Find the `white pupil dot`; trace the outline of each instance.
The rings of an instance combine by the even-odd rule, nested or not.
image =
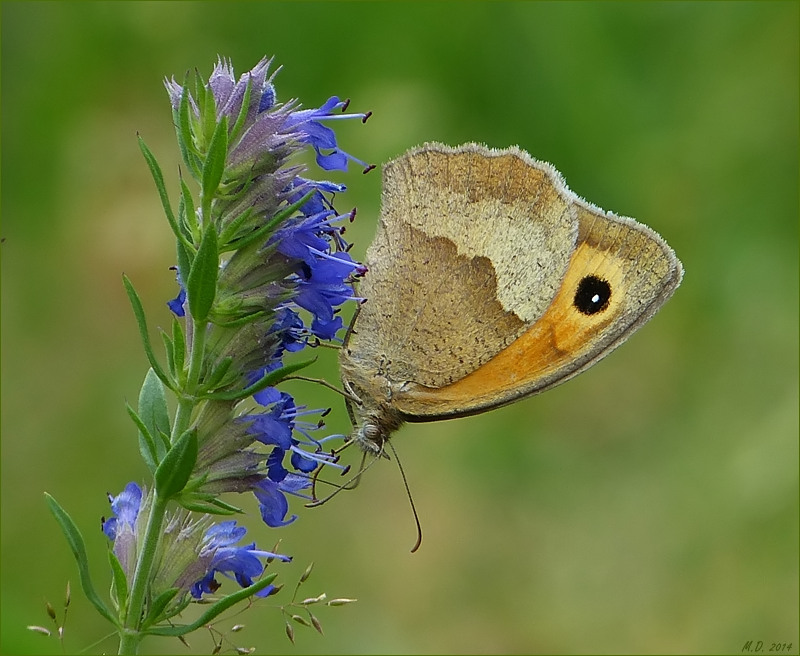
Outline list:
[[[591,300],[591,302],[595,304],[599,302],[600,301],[600,297],[599,294],[594,294]]]

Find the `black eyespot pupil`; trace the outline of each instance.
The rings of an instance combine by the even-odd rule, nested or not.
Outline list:
[[[611,285],[605,280],[593,275],[588,275],[581,280],[576,291],[574,299],[574,306],[582,313],[588,315],[592,315],[605,310],[609,303],[611,295]]]

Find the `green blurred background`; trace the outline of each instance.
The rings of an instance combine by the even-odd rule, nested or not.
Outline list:
[[[172,239],[135,139],[139,131],[160,160],[174,193],[179,165],[163,78],[195,67],[207,75],[218,54],[232,58],[238,74],[269,54],[285,67],[277,79],[279,98],[297,97],[314,108],[332,94],[352,97],[354,110],[374,110],[369,124],[340,124],[339,140],[351,153],[376,164],[426,140],[518,145],[562,170],[572,190],[602,207],[636,217],[664,235],[686,266],[684,285],[656,318],[612,357],[579,378],[544,395],[480,417],[403,428],[395,438],[425,529],[421,552],[409,554],[415,537],[409,504],[394,463],[377,463],[358,489],[315,511],[300,508],[301,521],[278,531],[249,520],[250,534],[264,547],[278,539],[296,561],[279,569],[289,583],[313,560],[317,568],[301,594],[358,597],[357,605],[317,610],[327,635],[297,626],[297,647],[288,644],[276,606],[288,592],[219,625],[221,631],[240,621],[248,628],[230,637],[263,653],[739,653],[747,640],[798,645],[798,3],[240,3],[192,2],[2,3],[2,653],[60,653],[55,640],[28,633],[25,624],[46,624],[45,599],[60,607],[67,578],[73,585],[66,653],[84,648],[109,631],[79,593],[73,559],[42,499],[45,490],[55,495],[84,530],[100,588],[108,586],[100,517],[109,512],[104,496],[145,475],[123,402],[135,400],[146,366],[121,280],[123,271],[138,285],[153,327],[170,322],[164,302],[174,294]],[[350,186],[338,208],[359,207],[359,219],[348,235],[363,256],[378,214],[380,178],[355,171],[332,177]],[[308,383],[299,392],[311,406],[335,405],[330,431],[348,430],[340,399]],[[173,639],[145,642],[145,653],[211,653],[210,638],[198,633],[188,650]],[[325,352],[316,372],[336,381],[335,353]],[[113,639],[90,651],[116,652]]]

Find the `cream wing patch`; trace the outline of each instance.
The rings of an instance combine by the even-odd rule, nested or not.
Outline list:
[[[542,315],[560,285],[577,238],[577,221],[571,208],[571,196],[558,173],[548,164],[535,160],[517,148],[494,150],[475,144],[469,144],[455,148],[434,144],[426,144],[387,164],[384,169],[384,190],[382,214],[388,230],[400,220],[430,236],[446,238],[454,244],[459,255],[488,258],[494,268],[497,285],[495,293],[504,310],[515,313],[523,322],[531,323]]]
[[[381,220],[376,237],[367,254],[368,273],[361,286],[361,294],[368,299],[361,310],[350,350],[360,360],[358,370],[370,372],[362,385],[375,386],[375,377],[401,384],[408,381],[435,388],[453,383],[483,365],[522,334],[546,309],[563,279],[577,235],[577,222],[558,174],[548,165],[539,164],[517,149],[493,151],[472,144],[455,149],[429,144],[387,164],[384,168],[384,187]]]

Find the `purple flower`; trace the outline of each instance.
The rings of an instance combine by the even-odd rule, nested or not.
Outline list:
[[[353,296],[352,288],[346,281],[365,272],[363,265],[353,261],[352,257],[344,251],[331,253],[326,237],[330,238],[332,221],[343,218],[330,211],[319,213],[281,229],[272,240],[277,243],[278,251],[289,257],[302,260],[303,264],[297,271],[296,278],[298,292],[291,302],[313,314],[311,333],[323,340],[333,339],[342,326],[342,319],[334,316],[337,308]]]
[[[270,527],[276,527],[288,525],[297,519],[297,515],[292,515],[287,520],[288,506],[287,494],[302,496],[300,491],[311,487],[311,482],[308,477],[290,473],[286,473],[279,483],[269,478],[262,480],[253,491],[260,504],[260,509],[263,521]]]
[[[260,400],[267,401],[262,405],[272,405],[269,411],[242,416],[239,420],[251,422],[248,429],[255,437],[259,441],[264,444],[278,446],[288,450],[292,444],[292,432],[294,425],[294,414],[295,406],[293,398],[287,393],[281,393],[273,388],[267,388],[257,395]],[[269,399],[277,392],[279,398],[273,400]]]
[[[313,190],[313,194],[299,209],[304,216],[312,216],[332,209],[332,202],[325,197],[323,193],[332,194],[346,192],[346,185],[325,181],[316,181],[296,176],[283,191],[288,194],[287,201],[292,204],[302,199],[308,192]]]
[[[253,581],[264,573],[264,567],[260,559],[276,559],[289,563],[292,557],[256,549],[255,543],[243,546],[235,546],[246,535],[246,528],[236,525],[236,521],[230,520],[211,526],[206,532],[200,558],[208,560],[208,572],[191,586],[191,595],[198,600],[205,593],[214,593],[221,586],[214,577],[218,573],[235,580],[243,588],[252,585]],[[269,585],[257,593],[257,596],[266,597],[277,591],[275,586]]]
[[[297,515],[292,515],[289,519],[285,519],[288,512],[288,501],[283,491],[279,488],[279,484],[267,478],[261,481],[254,489],[254,493],[260,504],[261,515],[264,522],[271,527],[278,527],[288,525],[297,519]]]
[[[303,261],[307,264],[311,264],[314,260],[312,252],[326,252],[330,249],[327,237],[331,231],[326,230],[326,218],[336,214],[332,211],[326,210],[299,220],[288,223],[273,236],[270,243],[275,243],[279,252],[288,257]]]
[[[172,312],[178,317],[184,317],[185,313],[186,291],[184,287],[178,267],[173,267],[176,274],[176,280],[179,286],[179,291],[177,297],[167,302],[167,305]]]
[[[178,295],[173,299],[167,302],[169,308],[177,317],[185,317],[185,310],[184,306],[186,299],[186,291],[181,284]]]
[[[167,516],[156,562],[161,563],[152,576],[152,592],[156,594],[175,586],[184,591],[175,598],[175,608],[180,610],[182,596],[189,593],[198,600],[205,593],[213,593],[220,587],[215,578],[218,573],[233,579],[242,587],[247,587],[264,572],[263,560],[292,561],[289,556],[257,549],[255,543],[238,545],[246,535],[246,528],[238,525],[234,519],[213,524],[207,515],[193,520],[185,510]],[[103,531],[114,543],[114,551],[119,559],[130,583],[132,579],[138,554],[136,546],[141,538],[137,533],[137,517],[145,500],[143,490],[135,483],[129,483],[119,495],[110,498],[115,516],[103,522]],[[277,590],[271,585],[259,591],[258,596],[268,596]],[[121,540],[125,548],[120,550]]]
[[[109,539],[113,541],[116,539],[118,531],[124,527],[133,530],[136,522],[141,505],[142,499],[142,490],[136,483],[132,482],[127,484],[123,491],[116,496],[109,496],[112,511],[115,515],[104,521],[102,527],[103,531]]]
[[[103,532],[113,543],[113,551],[127,577],[131,579],[135,570],[139,546],[140,537],[137,531],[138,526],[137,521],[144,499],[144,492],[136,483],[132,482],[127,484],[123,491],[115,496],[109,495],[113,516],[103,522],[102,527]]]
[[[321,124],[320,120],[359,118],[365,123],[371,113],[361,114],[334,114],[335,109],[345,110],[350,101],[340,101],[338,97],[332,95],[320,108],[311,110],[299,110],[291,113],[287,120],[287,125],[296,127],[305,134],[300,138],[314,147],[317,156],[316,160],[318,165],[325,170],[346,170],[348,161],[352,160],[362,166],[365,171],[370,170],[370,166],[342,150],[338,147],[334,131],[330,128]],[[331,151],[326,154],[322,150]]]
[[[291,352],[300,351],[307,345],[308,341],[304,323],[298,314],[289,308],[284,307],[277,309],[276,318],[269,331],[280,336],[281,342],[281,349]],[[255,396],[256,400],[263,405],[266,405]]]
[[[303,109],[297,101],[279,102],[270,60],[262,59],[253,69],[237,78],[229,60],[219,59],[200,94],[194,84],[181,85],[173,79],[166,81],[187,168],[202,183],[213,124],[228,126],[228,140],[219,187],[206,194],[203,203],[185,203],[183,218],[188,258],[193,257],[203,231],[215,228],[221,263],[208,324],[187,330],[187,354],[192,334],[204,329],[205,365],[198,384],[204,392],[220,395],[240,392],[283,367],[283,355],[318,345],[320,340],[335,340],[344,323],[338,313],[342,304],[353,298],[352,281],[365,271],[347,252],[343,223],[354,218],[355,210],[342,215],[333,208],[333,196],[346,191],[345,185],[313,178],[292,159],[313,148],[318,166],[325,170],[344,170],[352,160],[366,171],[373,168],[342,149],[329,122],[368,118],[370,113],[345,113],[348,103],[333,95],[318,108]],[[205,400],[195,415],[199,449],[193,480],[198,481],[197,495],[213,495],[228,491],[252,491],[260,501],[263,520],[270,526],[285,526],[296,518],[289,514],[287,495],[300,495],[310,484],[310,475],[322,464],[338,465],[322,443],[342,436],[310,437],[324,423],[303,421],[300,416],[322,413],[297,404],[291,396],[268,387],[252,395],[259,408],[236,415],[236,403]],[[188,271],[178,273],[179,293],[168,305],[178,317],[186,313]],[[200,588],[212,586],[213,572],[193,580]],[[286,211],[308,195],[304,203],[290,214]]]

